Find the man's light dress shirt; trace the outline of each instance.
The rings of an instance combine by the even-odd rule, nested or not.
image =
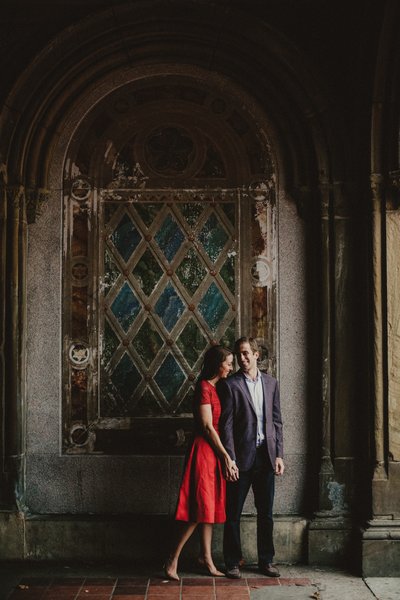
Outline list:
[[[258,447],[262,445],[265,441],[264,424],[264,411],[263,390],[261,376],[260,372],[257,368],[257,375],[255,381],[245,374],[245,380],[254,406],[257,417],[257,435],[256,446]]]

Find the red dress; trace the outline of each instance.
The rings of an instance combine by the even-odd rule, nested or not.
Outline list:
[[[226,491],[226,483],[223,475],[220,461],[204,435],[197,431],[187,460],[180,489],[177,508],[175,516],[176,520],[205,523],[221,523],[226,521],[225,505]],[[218,433],[218,423],[221,412],[220,402],[215,387],[206,380],[201,380],[200,385],[200,393],[196,395],[194,408],[195,422],[198,405],[211,404],[213,426]]]

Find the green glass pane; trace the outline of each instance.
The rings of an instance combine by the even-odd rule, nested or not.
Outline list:
[[[107,203],[108,202],[104,203],[104,223],[107,224],[117,209],[119,204]]]
[[[220,344],[228,348],[233,349],[234,347],[234,343],[236,338],[235,335],[235,320],[233,320],[223,335],[220,340]]]
[[[103,340],[102,357],[103,366],[107,366],[119,345],[119,340],[113,329],[106,318],[105,323]]]
[[[116,405],[114,415],[128,415],[132,412],[134,403],[133,398],[134,393],[141,380],[141,376],[132,361],[129,355],[125,353],[111,376],[111,382],[118,391],[118,397],[115,398]]]
[[[228,305],[215,283],[212,283],[200,302],[198,307],[199,311],[213,332],[216,331],[221,321],[224,317],[228,309]]]
[[[193,319],[191,319],[186,325],[177,340],[177,345],[192,369],[207,344],[207,340],[203,335]]]
[[[138,300],[129,285],[125,283],[117,296],[111,305],[111,309],[114,315],[125,332],[127,332],[138,314],[140,312],[141,306]]]
[[[236,221],[235,216],[235,204],[233,203],[221,203],[221,207],[228,219],[232,224],[234,226]]]
[[[126,212],[110,237],[119,253],[121,255],[125,262],[127,262],[132,253],[136,248],[142,238],[129,217]]]
[[[121,403],[119,399],[116,395],[112,385],[108,383],[103,390],[101,401],[101,415],[104,417],[117,417],[121,416],[121,409],[120,405]]]
[[[150,204],[143,203],[139,204],[136,204],[133,206],[148,229],[150,227],[161,208],[163,204]]]
[[[220,254],[226,243],[228,236],[222,225],[216,216],[214,212],[213,212],[204,225],[199,235],[199,239],[208,255],[213,262],[215,262]]]
[[[158,370],[154,378],[160,390],[168,402],[171,401],[179,390],[185,378],[185,376],[181,368],[171,353],[169,353]]]
[[[233,295],[235,293],[235,261],[234,256],[229,256],[223,265],[220,271],[220,274],[222,278]]]
[[[203,280],[207,272],[201,263],[196,253],[193,248],[191,248],[176,270],[176,272],[180,280],[190,294],[193,295]]]
[[[133,416],[138,417],[147,417],[158,416],[165,412],[160,406],[155,398],[149,389],[147,388],[142,396],[136,405],[133,412]]]
[[[138,353],[145,364],[148,368],[163,345],[163,340],[148,318],[146,319],[132,343],[133,346]]]
[[[175,411],[175,413],[182,415],[185,414],[193,414],[193,401],[194,391],[192,387],[185,396],[184,399],[180,402]]]
[[[151,251],[147,249],[142,256],[133,270],[133,274],[138,281],[146,296],[150,295],[163,274],[163,271]]]
[[[108,250],[106,250],[104,257],[104,295],[106,296],[118,278],[120,274],[120,272]]]
[[[188,224],[192,227],[197,223],[200,216],[203,210],[203,205],[198,202],[194,203],[185,203],[180,206],[180,210],[182,214],[186,220]]]

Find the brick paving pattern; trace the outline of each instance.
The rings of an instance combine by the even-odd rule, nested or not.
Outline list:
[[[22,578],[8,597],[8,600],[81,600],[85,599],[90,600],[249,600],[251,590],[269,586],[306,586],[311,585],[311,580],[307,578],[260,578],[254,577],[237,580],[210,577],[198,578],[183,577],[179,582],[169,581],[158,578],[132,577],[109,577],[105,578],[81,577],[46,578],[40,577]]]

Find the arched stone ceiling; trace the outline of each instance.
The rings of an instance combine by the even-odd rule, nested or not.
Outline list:
[[[30,188],[49,188],[48,172],[49,162],[58,145],[67,122],[81,112],[83,105],[94,104],[111,91],[138,79],[154,75],[169,77],[171,64],[196,78],[196,68],[209,75],[215,89],[242,90],[264,114],[265,119],[260,128],[268,124],[268,133],[279,164],[281,185],[296,187],[315,185],[319,178],[328,178],[333,171],[336,178],[341,178],[343,147],[331,141],[340,137],[338,121],[332,118],[329,105],[314,80],[304,61],[287,40],[265,23],[255,23],[249,15],[229,7],[192,3],[188,12],[187,3],[180,0],[167,3],[157,0],[120,5],[91,17],[64,32],[38,56],[17,83],[7,102],[0,124],[3,133],[0,152],[7,167],[9,181]]]

